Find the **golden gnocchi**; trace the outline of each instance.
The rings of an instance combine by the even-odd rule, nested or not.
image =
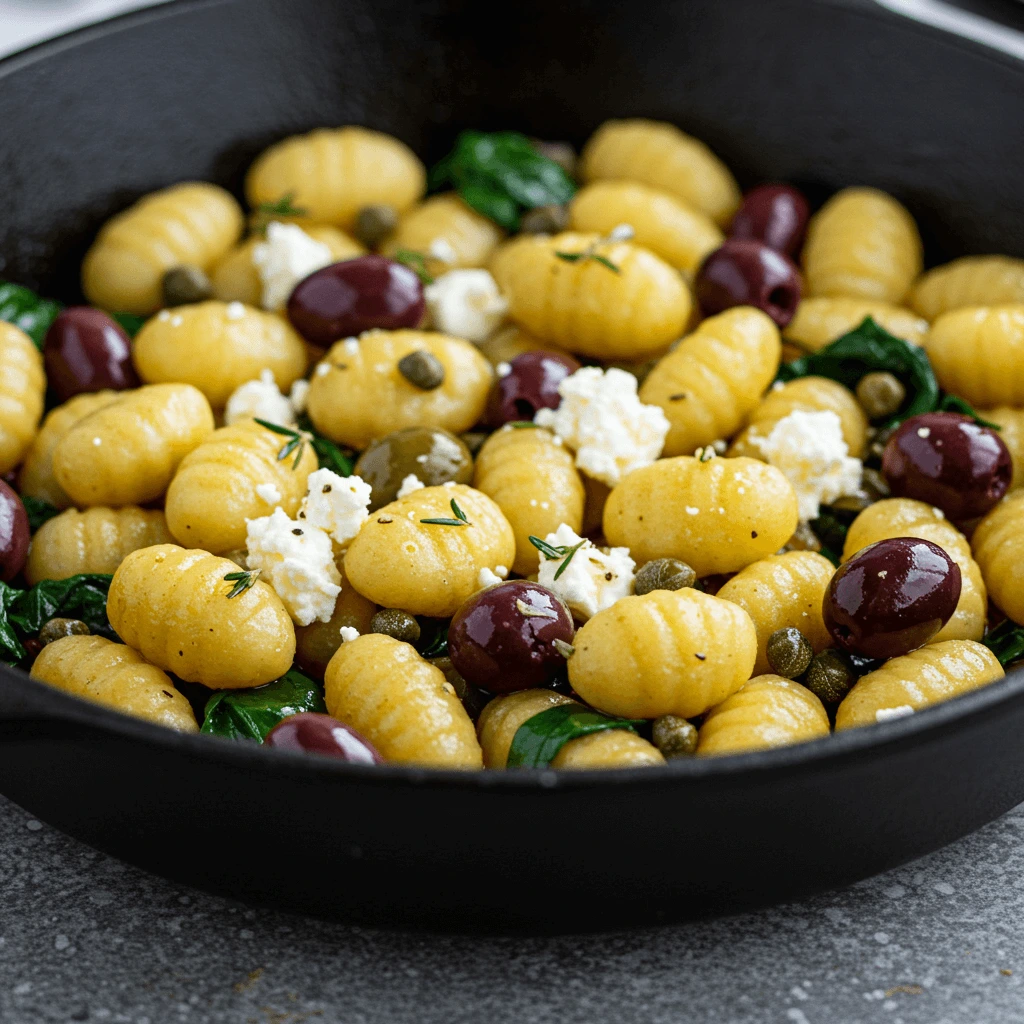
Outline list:
[[[13,325],[0,321],[0,473],[5,473],[18,465],[34,441],[42,414],[46,380],[40,355],[29,337]]]

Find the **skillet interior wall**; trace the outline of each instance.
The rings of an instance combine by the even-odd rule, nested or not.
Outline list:
[[[0,72],[0,174],[6,199],[0,206],[0,274],[70,301],[78,297],[78,263],[101,220],[147,191],[184,178],[210,178],[238,190],[245,167],[263,146],[287,134],[325,124],[363,123],[397,134],[429,160],[438,157],[459,127],[515,127],[580,143],[604,117],[642,114],[674,121],[713,145],[745,183],[774,178],[797,181],[819,196],[844,183],[869,183],[895,192],[921,219],[932,260],[964,252],[1024,253],[1024,193],[1016,180],[1024,155],[1012,61],[887,14],[894,30],[878,33],[878,10],[866,0],[644,0],[628,3],[524,1],[507,10],[465,0],[408,3],[392,0],[184,0],[127,18],[119,31],[86,30],[86,39],[54,61],[38,61],[33,51],[7,61]],[[938,45],[917,46],[922,33],[938,38]],[[160,20],[159,32],[144,30],[151,18]]]

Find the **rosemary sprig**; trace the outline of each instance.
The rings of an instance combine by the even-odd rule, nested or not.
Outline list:
[[[521,429],[536,428],[537,424],[532,421],[526,420],[518,420],[516,421],[510,421],[504,425],[513,429]]]
[[[300,217],[308,215],[308,210],[303,207],[297,207],[293,203],[296,194],[292,191],[285,194],[275,202],[265,202],[258,205],[253,214],[251,222],[251,229],[253,233],[265,234],[270,221],[284,217]]]
[[[241,594],[252,587],[261,573],[261,569],[257,569],[247,571],[241,570],[227,574],[222,578],[226,582],[233,582],[234,586],[227,595],[227,599],[231,599]]]
[[[567,642],[559,638],[555,638],[552,642],[558,653],[568,660],[575,652],[575,647]]]
[[[553,580],[557,580],[567,568],[577,551],[587,543],[586,538],[574,546],[558,545],[552,545],[537,537],[530,535],[528,539],[533,546],[539,550],[546,559],[553,560],[560,558],[564,558],[553,576]]]
[[[420,520],[421,523],[433,525],[464,526],[471,525],[462,509],[458,505],[454,498],[449,502],[455,517],[456,518],[429,518]]]
[[[395,251],[392,258],[408,267],[415,272],[425,286],[433,283],[434,279],[427,269],[426,264],[426,258],[422,252],[400,248]]]
[[[265,428],[277,434],[290,438],[277,454],[277,460],[282,461],[294,452],[296,453],[292,466],[293,470],[297,469],[302,457],[305,444],[310,438],[308,434],[302,431],[269,422],[259,418],[254,418],[256,422]]]
[[[555,251],[555,256],[565,261],[574,263],[583,260],[592,260],[602,265],[617,274],[620,273],[620,268],[606,257],[593,251],[593,245],[587,249],[581,252],[574,253],[559,251]]]
[[[517,610],[525,617],[534,617],[557,618],[557,613],[551,610],[541,609],[528,605],[521,599],[517,597],[516,602]]]

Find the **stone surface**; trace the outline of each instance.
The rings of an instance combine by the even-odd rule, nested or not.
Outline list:
[[[532,939],[463,937],[360,929],[252,909],[171,884],[104,856],[56,832],[0,797],[0,1020],[7,1024],[72,1021],[309,1024],[593,1024],[707,1021],[716,1024],[1017,1024],[1024,1016],[1024,806],[944,851],[846,890],[770,910],[714,921],[599,935]]]

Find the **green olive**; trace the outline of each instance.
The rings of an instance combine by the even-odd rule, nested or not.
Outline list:
[[[683,717],[667,714],[654,720],[652,732],[653,743],[666,758],[674,758],[692,755],[697,750],[698,732],[695,726]]]
[[[56,640],[73,635],[88,635],[92,632],[87,624],[79,620],[68,618],[52,618],[42,626],[38,635],[38,639],[44,646]]]
[[[212,297],[213,293],[212,285],[207,275],[201,268],[191,265],[180,265],[167,270],[162,280],[163,306],[172,307],[202,302]]]
[[[769,664],[773,672],[786,678],[795,679],[807,671],[814,656],[813,647],[806,637],[796,627],[786,627],[775,631],[769,636],[766,646],[766,653]]]
[[[686,563],[674,558],[661,558],[647,562],[634,577],[634,592],[638,595],[644,595],[657,590],[673,591],[693,587],[697,577],[695,571]]]
[[[436,486],[452,481],[463,484],[471,483],[473,475],[473,460],[465,444],[457,437],[441,428],[427,427],[411,427],[392,433],[371,443],[357,461],[354,472],[372,487],[370,511],[375,511],[394,500],[408,475],[415,475],[425,486]]]
[[[521,219],[520,228],[523,233],[530,234],[554,234],[566,229],[569,222],[568,210],[565,206],[552,204],[535,208],[524,214]]]
[[[323,679],[328,663],[342,644],[341,627],[356,628],[361,633],[367,631],[367,615],[349,607],[342,594],[328,622],[315,621],[307,626],[296,626],[296,661],[300,669],[312,678]]]
[[[370,249],[375,248],[396,228],[398,221],[398,215],[393,207],[386,205],[369,205],[363,207],[358,211],[354,228],[354,234],[359,241]]]
[[[445,378],[445,369],[440,360],[430,352],[418,350],[406,355],[399,360],[398,369],[404,378],[416,387],[422,390],[433,390],[441,386]]]
[[[813,659],[803,681],[804,685],[819,697],[824,704],[831,705],[837,704],[845,697],[856,681],[856,674],[848,657],[840,651],[830,648],[817,654]]]
[[[414,645],[420,640],[421,630],[419,623],[413,615],[400,609],[382,609],[372,616],[370,627],[371,632],[384,634],[401,641]]]
[[[862,377],[856,387],[856,397],[867,415],[871,419],[878,419],[892,415],[898,411],[906,399],[906,388],[896,376],[888,372],[871,372]]]

